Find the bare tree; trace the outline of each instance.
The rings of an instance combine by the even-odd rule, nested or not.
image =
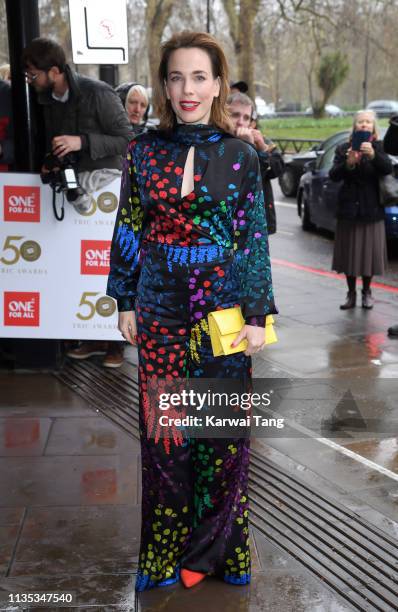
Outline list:
[[[53,39],[65,49],[68,60],[71,60],[72,54],[71,37],[68,4],[63,0],[39,0],[40,22],[40,35]]]
[[[225,48],[233,78],[248,80],[251,94],[254,95],[254,85],[264,98],[278,105],[294,102],[313,106],[322,94],[317,83],[317,78],[321,57],[338,49],[347,56],[350,64],[350,74],[333,96],[333,102],[343,106],[356,107],[366,101],[377,98],[398,98],[398,81],[396,74],[398,55],[396,36],[398,25],[398,0],[212,0],[210,29]],[[195,0],[128,0],[129,64],[118,67],[121,80],[135,80],[149,86],[158,65],[158,53],[161,41],[175,32],[188,29],[205,31],[206,25],[206,2]],[[39,0],[41,34],[57,40],[65,49],[69,61],[71,51],[67,0]],[[0,0],[0,63],[8,60],[7,30],[4,0]],[[99,66],[79,65],[79,71],[97,77]]]
[[[147,31],[147,44],[149,67],[152,85],[155,81],[159,60],[159,51],[163,32],[170,18],[173,8],[176,3],[176,0],[147,0],[146,15],[145,14]]]
[[[7,30],[6,9],[4,0],[0,0],[0,64],[7,63],[9,54],[8,47],[8,38],[6,35]]]
[[[249,95],[254,99],[254,21],[260,6],[260,0],[222,0],[228,18],[230,35],[233,42],[238,68],[238,75],[239,79],[246,81],[249,88]]]

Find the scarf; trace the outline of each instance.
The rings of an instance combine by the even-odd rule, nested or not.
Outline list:
[[[167,140],[188,146],[209,145],[216,143],[223,138],[232,136],[220,128],[213,125],[199,124],[176,124],[172,130],[159,132],[159,135]]]

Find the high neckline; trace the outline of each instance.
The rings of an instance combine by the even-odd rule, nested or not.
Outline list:
[[[201,124],[176,124],[173,129],[167,133],[168,138],[173,141],[190,146],[212,144],[217,142],[228,135],[224,130],[213,125]]]

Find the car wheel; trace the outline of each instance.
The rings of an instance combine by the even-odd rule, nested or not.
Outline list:
[[[301,217],[302,229],[305,231],[310,231],[314,229],[315,229],[315,225],[312,223],[310,213],[309,206],[307,201],[304,195],[303,196],[301,207]]]
[[[287,167],[279,178],[279,183],[283,194],[287,197],[295,197],[297,192],[298,185],[298,181],[294,172],[291,168]]]

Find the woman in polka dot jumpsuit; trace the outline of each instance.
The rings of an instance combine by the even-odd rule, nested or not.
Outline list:
[[[169,427],[167,437],[159,423],[159,407],[153,395],[174,382],[185,378],[237,379],[249,385],[251,374],[251,355],[263,347],[265,315],[277,312],[274,304],[261,178],[256,150],[248,144],[230,135],[226,103],[229,82],[225,57],[217,42],[209,34],[184,32],[176,35],[162,47],[158,99],[160,130],[150,130],[131,141],[125,160],[120,199],[111,250],[111,265],[107,293],[118,301],[119,328],[126,339],[139,347],[140,412],[139,417],[142,457],[142,524],[136,591],[177,582],[187,569],[199,576],[214,575],[231,584],[250,583],[250,565],[247,486],[250,438],[193,438],[185,434],[183,428]],[[248,350],[228,356],[213,357],[206,317],[210,311],[240,306],[246,323],[240,335],[248,340]]]

